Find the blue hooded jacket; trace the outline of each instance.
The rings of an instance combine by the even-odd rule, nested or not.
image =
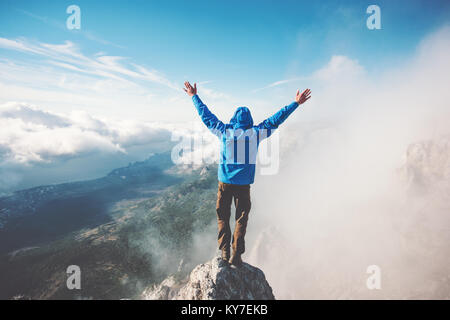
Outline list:
[[[298,107],[298,103],[294,102],[289,105],[284,107],[272,116],[255,126],[250,111],[247,107],[238,107],[229,123],[225,124],[216,117],[201,100],[197,94],[192,97],[195,106],[203,122],[208,128],[211,131],[221,139],[221,149],[220,162],[218,168],[218,179],[222,182],[232,184],[243,185],[252,184],[254,181],[255,173],[256,157],[259,144],[263,139],[268,138],[279,125],[283,123],[294,110]]]

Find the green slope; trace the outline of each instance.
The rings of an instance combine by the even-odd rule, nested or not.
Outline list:
[[[129,200],[113,212],[111,221],[93,228],[73,232],[58,240],[33,248],[33,247],[10,254],[0,256],[0,299],[18,298],[27,299],[106,299],[137,298],[143,288],[160,281],[169,274],[178,273],[181,277],[194,265],[200,262],[198,250],[193,241],[196,235],[213,230],[215,226],[215,200],[217,184],[216,168],[211,167],[202,175],[197,170],[186,177],[184,182],[168,188],[158,196],[142,200]],[[66,286],[66,268],[70,265],[78,265],[81,269],[81,290],[69,290]],[[207,245],[205,255],[212,245]],[[214,237],[210,243],[215,243]],[[180,261],[184,262],[180,268]]]

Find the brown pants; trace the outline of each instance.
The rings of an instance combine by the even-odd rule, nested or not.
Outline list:
[[[245,243],[244,239],[248,220],[248,216],[251,208],[250,189],[250,185],[237,185],[224,183],[219,181],[217,199],[216,209],[218,221],[218,241],[219,249],[221,250],[230,246],[231,234],[230,224],[229,222],[231,214],[231,205],[233,198],[236,209],[235,216],[236,223],[232,241],[232,247],[234,251],[240,254],[244,253],[245,249]]]

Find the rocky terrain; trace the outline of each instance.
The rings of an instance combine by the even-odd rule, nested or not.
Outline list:
[[[412,193],[416,194],[437,192],[440,196],[450,198],[450,136],[444,136],[437,139],[420,141],[409,145],[406,152],[404,164],[402,168],[403,172],[403,176],[407,182],[407,186]]]
[[[231,266],[225,262],[218,255],[211,260],[195,267],[187,278],[178,281],[175,276],[170,276],[158,285],[150,287],[143,292],[142,298],[149,300],[271,300],[275,299],[270,286],[261,270],[244,262],[242,266],[238,267]]]

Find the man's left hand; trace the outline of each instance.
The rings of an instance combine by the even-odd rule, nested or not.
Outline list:
[[[309,89],[305,89],[300,95],[300,91],[298,89],[297,91],[295,99],[296,102],[300,105],[307,101],[311,96],[310,97],[311,90]]]

